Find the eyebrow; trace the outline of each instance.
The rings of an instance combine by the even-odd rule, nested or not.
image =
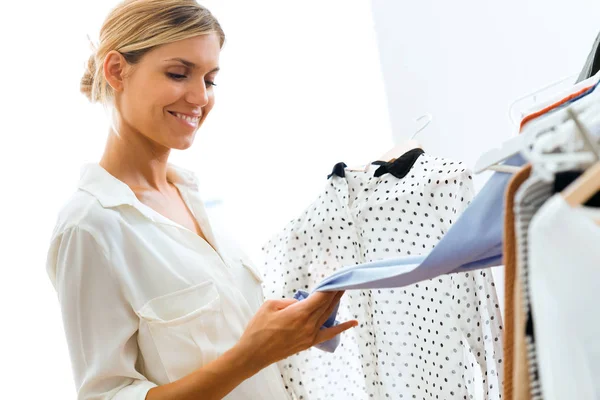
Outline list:
[[[197,68],[197,65],[194,63],[190,61],[186,60],[182,58],[171,58],[173,59],[168,59],[164,61],[176,61],[182,64],[191,69],[193,69]],[[221,69],[218,67],[216,67],[209,72],[210,73],[211,73],[219,71]]]

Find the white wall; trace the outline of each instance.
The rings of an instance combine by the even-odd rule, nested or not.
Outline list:
[[[394,137],[396,141],[408,137],[413,118],[427,112],[434,114],[434,121],[419,137],[429,151],[463,160],[472,166],[480,153],[514,133],[508,119],[508,107],[514,99],[565,76],[579,72],[600,28],[600,2],[592,0],[573,0],[568,2],[555,0],[509,0],[498,2],[475,0],[421,0],[417,1],[371,0]]]
[[[412,132],[414,118],[427,112],[433,113],[434,121],[417,137],[429,153],[462,160],[472,167],[481,153],[497,145],[515,133],[508,117],[509,105],[516,99],[563,77],[579,73],[600,28],[600,2],[593,0],[507,0],[503,1],[477,0],[421,0],[417,1],[371,0],[394,139],[397,143],[407,139]],[[503,274],[501,269],[494,269],[498,288],[503,298]],[[490,174],[475,176],[475,182],[479,190]]]

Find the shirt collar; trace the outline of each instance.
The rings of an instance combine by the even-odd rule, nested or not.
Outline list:
[[[129,186],[112,175],[98,164],[92,163],[82,166],[79,189],[87,192],[96,198],[105,209],[125,205],[132,206],[148,219],[154,222],[182,228],[182,226],[150,208],[139,201]],[[208,241],[223,258],[224,254],[220,250],[220,242],[214,233],[203,204],[198,195],[198,180],[193,172],[168,163],[167,179],[178,187],[180,191],[187,192],[193,203],[192,208],[196,213],[196,217]]]
[[[129,186],[112,175],[97,163],[92,163],[82,166],[79,184],[79,189],[88,192],[98,200],[104,208],[116,207],[122,205],[128,205],[135,206],[139,204],[139,201]],[[167,174],[167,179],[174,184],[178,186],[194,190],[198,190],[198,180],[194,173],[188,170],[169,164],[168,163]]]

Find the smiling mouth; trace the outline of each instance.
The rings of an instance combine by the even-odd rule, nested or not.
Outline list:
[[[192,125],[196,126],[199,122],[201,117],[200,116],[196,117],[189,116],[182,114],[176,112],[168,111],[170,114]]]

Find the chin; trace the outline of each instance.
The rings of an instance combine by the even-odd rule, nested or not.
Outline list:
[[[177,139],[179,140],[171,140],[168,142],[166,147],[176,150],[185,150],[189,148],[193,145],[195,136],[195,132],[194,134],[188,137],[182,137]]]
[[[183,142],[183,141],[175,143],[169,143],[169,145],[167,147],[174,150],[184,150],[188,149],[192,146],[193,142],[193,140],[189,140],[191,141],[187,141]]]

